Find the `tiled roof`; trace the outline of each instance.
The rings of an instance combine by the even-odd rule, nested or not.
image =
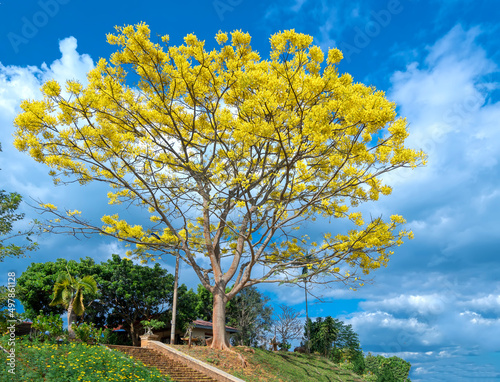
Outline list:
[[[212,322],[208,321],[200,320],[194,320],[192,323],[196,325],[196,327],[207,328],[212,329]],[[239,330],[233,327],[227,326],[226,326],[226,330],[229,331],[236,332]]]
[[[198,328],[212,329],[214,327],[213,326],[212,322],[208,321],[200,320],[194,320],[192,323]],[[226,325],[226,330],[230,332],[238,332],[239,330],[233,327],[227,326]],[[114,331],[123,331],[124,329],[123,325],[119,325],[118,327],[111,329]]]

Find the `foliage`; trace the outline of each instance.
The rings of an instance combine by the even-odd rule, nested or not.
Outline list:
[[[306,336],[308,324],[311,335],[311,340],[310,345],[311,351],[315,351],[326,357],[330,358],[337,363],[347,363],[352,370],[358,374],[363,374],[365,370],[365,363],[363,353],[360,344],[358,335],[354,331],[351,325],[346,325],[341,321],[329,316],[325,318],[318,317],[315,322],[309,321],[304,328],[304,336]]]
[[[362,358],[362,352],[358,335],[354,331],[351,325],[345,325],[341,320],[335,320],[338,332],[335,340],[334,341],[333,348],[332,357],[335,362],[341,362],[347,360],[351,362],[355,359],[359,359],[360,355]],[[361,365],[360,361],[357,363]]]
[[[184,331],[186,330],[186,325],[190,323],[199,317],[197,313],[197,306],[199,302],[198,295],[191,289],[188,290],[186,286],[183,284],[178,286],[176,322],[176,326],[179,330]],[[171,310],[169,310],[167,315],[163,315],[164,319],[168,319],[169,322],[171,318]]]
[[[363,379],[367,382],[377,382],[378,378],[379,377],[375,374],[369,371],[362,375]],[[408,382],[412,382],[410,381],[408,380]]]
[[[266,304],[271,300],[260,293],[256,287],[250,287],[242,290],[231,300],[227,303],[226,310],[227,324],[240,330],[239,332],[232,335],[231,340],[235,344],[255,347],[266,342],[265,335],[267,331],[271,328],[272,320],[272,308]]]
[[[179,350],[203,361],[217,363],[218,368],[248,382],[322,382],[342,381],[347,382],[365,382],[362,378],[351,371],[341,368],[330,360],[322,356],[311,354],[302,354],[290,352],[274,352],[255,348],[255,353],[249,352],[247,347],[234,347],[235,352],[225,352],[206,347],[196,346],[190,349],[186,346],[179,346]],[[242,369],[239,353],[248,361],[248,367]]]
[[[279,311],[275,313],[274,318],[274,323],[273,325],[275,334],[277,335],[277,340],[280,344],[280,348],[283,350],[289,350],[291,346],[290,340],[296,339],[300,337],[302,332],[302,326],[301,322],[299,318],[300,313],[296,311],[292,308],[283,304],[279,306]]]
[[[305,332],[307,334],[307,326],[309,326],[310,340],[310,352],[317,352],[327,358],[332,352],[334,341],[336,341],[339,332],[338,321],[329,316],[324,319],[320,317],[318,317],[315,322],[310,320],[306,323]]]
[[[375,217],[365,222],[356,206],[391,193],[391,188],[383,182],[385,174],[402,167],[417,167],[425,160],[424,154],[403,146],[408,135],[406,120],[396,117],[396,105],[385,98],[384,93],[355,82],[349,74],[339,75],[336,65],[343,58],[339,49],[330,49],[323,67],[324,54],[318,46],[312,45],[312,37],[289,30],[272,35],[270,58],[264,61],[251,47],[249,35],[237,30],[230,35],[219,33],[215,37],[221,49],[206,52],[202,41],[192,34],[186,36],[181,47],[168,46],[168,35],[161,38],[165,46],[151,41],[148,25],[140,24],[117,28],[117,34],[108,34],[108,42],[118,48],[109,61],[102,59],[89,73],[87,87],[71,79],[64,89],[53,79],[42,86],[43,100],[23,100],[20,113],[15,120],[15,146],[49,167],[55,182],[105,182],[113,188],[108,194],[110,204],[124,204],[143,213],[149,212],[150,224],[143,226],[114,214],[102,216],[103,225],[80,218],[81,211],[61,211],[52,203],[40,202],[40,208],[56,218],[45,226],[51,232],[81,234],[100,233],[137,245],[132,253],[146,261],[158,251],[162,254],[181,250],[181,258],[194,269],[204,287],[214,295],[214,347],[224,348],[225,304],[244,288],[262,282],[297,282],[305,265],[311,270],[308,276],[325,275],[324,281],[337,281],[356,287],[362,283],[359,277],[388,264],[392,247],[400,245],[411,232],[398,228],[405,222],[402,216]],[[317,217],[344,218],[352,221],[352,229],[345,233],[325,232],[319,243],[295,232],[302,222]],[[128,71],[139,80],[134,85],[126,79]],[[261,275],[255,275],[255,268],[267,270]],[[223,258],[231,265],[223,268]]]
[[[82,316],[85,310],[84,297],[87,294],[97,295],[97,284],[94,278],[89,275],[84,276],[81,278],[72,276],[69,271],[58,275],[53,291],[54,296],[52,302],[51,300],[50,305],[62,305],[67,311],[69,336],[73,338],[75,334],[73,330],[73,325],[77,316]]]
[[[128,259],[122,259],[117,255],[113,255],[111,259],[102,264],[101,281],[101,303],[108,307],[107,323],[110,328],[123,324],[132,339],[134,346],[138,343],[138,331],[140,321],[151,318],[167,311],[172,302],[174,277],[156,263],[154,267],[136,265]]]
[[[213,307],[213,297],[212,293],[205,288],[200,284],[198,284],[197,291],[198,301],[196,305],[197,318],[208,321],[212,321]]]
[[[53,287],[59,277],[69,272],[78,278],[91,273],[99,288],[99,293],[90,293],[86,295],[85,315],[78,321],[94,322],[97,327],[115,327],[122,324],[128,324],[125,328],[131,337],[138,337],[135,328],[131,328],[132,323],[138,326],[140,320],[150,318],[161,313],[167,313],[162,319],[169,320],[171,312],[166,310],[171,306],[173,289],[173,276],[163,269],[158,264],[153,267],[137,265],[126,259],[122,259],[117,255],[113,255],[110,260],[97,264],[92,259],[88,257],[79,261],[60,259],[54,262],[38,263],[32,263],[26,271],[22,273],[18,280],[19,291],[18,296],[24,307],[29,318],[35,317],[40,310],[47,314],[61,314],[65,311],[63,307],[50,305]],[[182,323],[197,317],[192,306],[196,306],[196,297],[192,291],[188,291],[182,284],[179,288],[178,322]]]
[[[31,237],[35,232],[35,228],[33,227],[23,232],[22,231],[12,234],[14,223],[23,219],[25,214],[16,212],[18,209],[22,200],[21,195],[15,192],[8,193],[3,190],[0,190],[0,262],[7,257],[21,257],[27,251],[36,250],[38,246],[38,243],[32,241]],[[19,245],[11,242],[11,239],[21,236],[24,236],[27,243],[23,245]],[[0,152],[2,151],[0,143]]]
[[[76,336],[76,338],[87,344],[92,345],[96,345],[104,342],[104,332],[103,328],[97,329],[93,323],[86,323],[84,322],[75,327],[74,329]]]
[[[91,257],[82,258],[79,262],[74,260],[58,259],[54,262],[32,263],[20,276],[17,280],[17,296],[23,305],[27,317],[33,319],[42,311],[45,315],[52,313],[60,316],[65,311],[64,307],[60,305],[54,306],[50,304],[53,298],[53,289],[60,274],[69,272],[73,275],[80,277],[84,275],[94,275],[96,282],[100,283],[100,268]],[[92,302],[97,299],[97,295],[87,294],[86,299],[87,303],[85,311],[85,315],[89,321],[95,322],[99,326],[105,326],[104,315],[101,306]]]
[[[350,357],[350,361],[353,365],[353,370],[356,374],[363,375],[365,372],[365,368],[364,355],[361,349],[359,350],[354,351]]]
[[[87,293],[97,294],[97,284],[95,280],[92,276],[85,276],[81,278],[75,277],[68,273],[64,273],[60,274],[54,286],[54,297],[50,304],[51,305],[62,305],[65,309],[69,309],[71,307],[77,316],[83,315],[85,308],[83,297]]]
[[[93,346],[82,343],[59,344],[39,343],[31,343],[22,338],[16,338],[16,381],[53,381],[76,382],[80,381],[93,382],[120,381],[143,381],[147,382],[160,381],[171,381],[168,377],[160,374],[157,370],[146,367],[141,363],[129,358],[117,351],[111,350],[101,346]],[[0,382],[12,382],[12,375],[7,372],[7,362],[0,362]]]
[[[381,355],[373,356],[370,352],[365,358],[366,370],[371,372],[378,376],[378,381],[386,381],[407,382],[411,366],[411,364],[405,360],[395,356],[388,358],[384,357]]]
[[[166,326],[166,323],[158,320],[152,319],[148,320],[145,320],[141,321],[141,324],[145,330],[145,334],[152,334],[152,330],[155,330],[160,329]]]
[[[29,336],[35,339],[42,340],[47,339],[52,341],[56,339],[64,333],[63,327],[63,323],[62,318],[58,315],[51,314],[47,315],[40,313],[32,322],[31,329],[32,327],[32,332]]]

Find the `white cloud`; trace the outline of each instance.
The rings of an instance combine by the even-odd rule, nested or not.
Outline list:
[[[461,318],[462,317],[472,324],[475,325],[491,327],[492,326],[496,326],[499,330],[500,328],[500,318],[496,318],[492,319],[488,318],[484,318],[481,314],[471,311],[467,311],[460,313]]]
[[[44,81],[51,79],[55,79],[62,84],[69,79],[76,79],[84,83],[86,82],[86,73],[93,68],[93,60],[86,54],[80,55],[77,51],[77,40],[73,37],[69,37],[60,41],[59,48],[62,55],[60,59],[56,60],[49,66],[45,63],[41,64],[40,68],[33,66],[22,67],[18,66],[5,66],[0,63],[0,116],[3,118],[12,118],[19,109],[20,102],[24,99],[38,99],[42,97],[39,90]]]
[[[500,314],[500,295],[489,294],[488,296],[474,298],[468,301],[462,302],[460,306],[468,307],[470,309],[483,312],[492,312]]]
[[[25,67],[17,66],[5,66],[0,63],[0,122],[4,127],[0,132],[0,140],[3,152],[0,156],[0,167],[2,171],[2,188],[16,190],[26,197],[45,198],[50,195],[62,201],[66,194],[60,189],[54,190],[52,180],[46,175],[48,171],[46,166],[37,163],[27,155],[19,152],[11,145],[13,132],[12,121],[20,110],[20,105],[23,99],[41,99],[40,87],[47,79],[56,79],[62,86],[67,79],[75,79],[86,84],[86,73],[93,68],[93,62],[89,55],[84,54],[80,55],[77,51],[77,41],[73,36],[60,41],[59,46],[61,57],[49,65],[42,63],[40,67],[30,66]]]
[[[41,66],[44,81],[51,79],[54,79],[62,84],[67,80],[75,79],[85,84],[87,84],[86,73],[94,67],[93,61],[89,55],[85,54],[80,55],[77,51],[77,40],[73,37],[69,37],[60,41],[59,45],[59,49],[62,55],[60,59],[56,60],[48,67],[44,62]]]
[[[486,52],[474,42],[480,30],[476,28],[465,32],[461,26],[457,26],[429,49],[429,53],[423,65],[416,62],[409,64],[404,72],[396,72],[392,77],[393,86],[389,96],[399,104],[401,114],[407,117],[411,125],[410,146],[423,148],[429,155],[429,168],[435,171],[446,166],[449,173],[440,175],[456,175],[457,167],[470,171],[478,166],[490,166],[497,161],[491,161],[492,151],[498,152],[500,144],[496,142],[490,143],[482,137],[496,136],[497,129],[494,120],[500,116],[499,106],[487,104],[488,90],[495,87],[486,77],[498,69],[495,63],[486,57]],[[485,151],[477,150],[478,145],[484,148],[485,144],[489,148]]]
[[[433,294],[431,295],[401,295],[397,297],[385,299],[378,301],[371,300],[360,303],[360,307],[366,310],[371,310],[378,309],[390,312],[403,312],[411,314],[415,313],[424,314],[439,314],[445,310],[447,302],[446,297],[438,294]]]

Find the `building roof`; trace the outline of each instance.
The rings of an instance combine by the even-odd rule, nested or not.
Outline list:
[[[195,320],[191,322],[195,325],[195,328],[211,330],[213,330],[213,326],[212,322],[208,321],[200,320]],[[230,333],[234,333],[239,332],[239,330],[233,327],[227,326],[226,327],[226,331]],[[119,325],[118,327],[112,329],[112,331],[117,332],[117,331],[122,332],[126,331],[125,330],[123,325]]]
[[[208,329],[212,330],[213,329],[213,325],[212,322],[208,321],[200,320],[195,320],[192,322],[195,326],[195,328]],[[239,332],[239,330],[233,327],[227,326],[225,327],[227,332],[234,333]]]

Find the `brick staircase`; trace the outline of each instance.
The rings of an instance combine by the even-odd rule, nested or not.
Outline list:
[[[139,347],[116,345],[107,345],[109,348],[123,352],[128,355],[133,357],[148,366],[156,367],[161,373],[170,377],[174,382],[216,382],[215,380],[177,361],[176,361],[161,353],[152,349]]]

